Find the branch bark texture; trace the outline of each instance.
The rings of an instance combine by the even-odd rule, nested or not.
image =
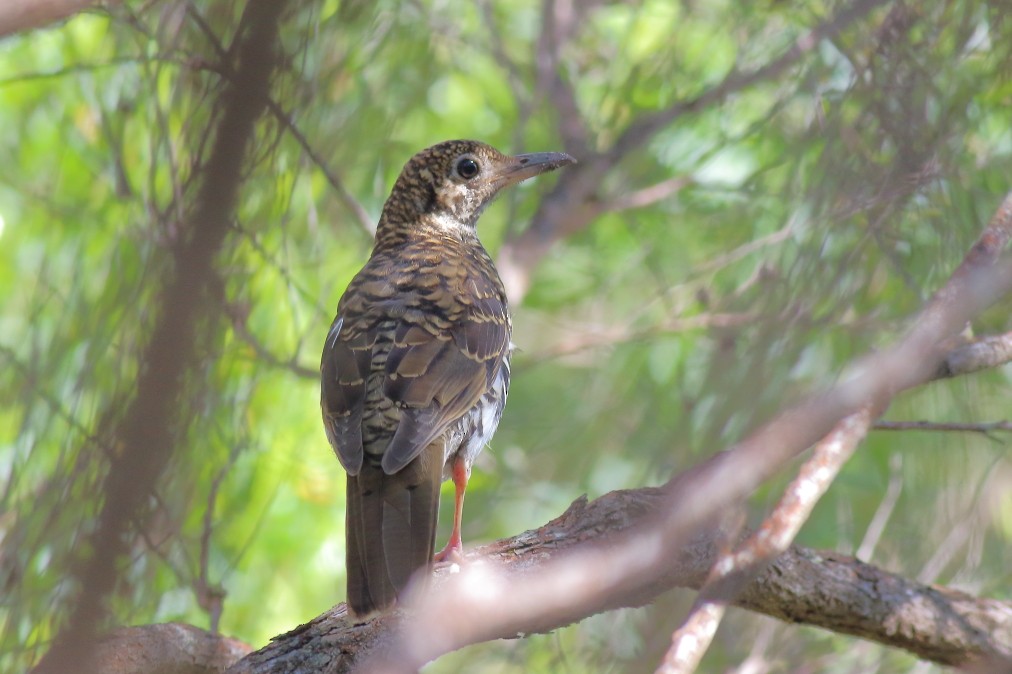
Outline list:
[[[733,604],[787,621],[812,625],[905,649],[922,658],[944,664],[960,664],[972,658],[1012,658],[1012,603],[977,598],[955,590],[921,584],[841,554],[792,546],[748,585]],[[548,563],[603,538],[614,542],[616,535],[640,527],[666,500],[663,489],[643,489],[613,492],[591,502],[580,498],[561,516],[538,529],[482,547],[469,554],[464,572],[485,577],[475,591],[507,590],[513,582],[538,575]],[[364,624],[354,624],[339,606],[275,640],[227,670],[229,674],[333,673],[353,671],[367,657],[393,653],[403,612],[395,612]],[[546,618],[533,611],[527,623],[510,630],[481,634],[478,641],[557,629],[596,612],[646,604],[671,587],[701,588],[717,558],[720,533],[711,528],[677,550],[661,576],[632,583],[623,594],[610,596],[586,611]],[[459,574],[445,565],[436,571],[433,590],[437,594],[448,579]]]

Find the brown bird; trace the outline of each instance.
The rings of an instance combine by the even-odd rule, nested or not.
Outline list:
[[[503,283],[476,233],[476,221],[502,188],[576,161],[564,153],[539,153],[508,156],[478,141],[447,141],[422,151],[407,162],[382,210],[371,257],[343,294],[324,347],[321,365],[321,406],[328,439],[347,472],[346,543],[349,609],[359,618],[392,605],[415,571],[432,565],[440,482],[452,477],[456,490],[454,522],[449,542],[436,560],[460,557],[463,496],[474,460],[497,429],[508,391],[511,323]]]

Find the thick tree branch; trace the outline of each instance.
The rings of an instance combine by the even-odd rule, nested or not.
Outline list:
[[[1012,657],[1012,603],[976,598],[957,591],[913,582],[847,556],[792,546],[744,589],[733,604],[787,621],[805,623],[907,649],[923,658],[948,665],[974,657]],[[648,488],[610,493],[594,501],[578,500],[560,517],[535,530],[476,549],[468,554],[466,574],[473,578],[482,574],[488,581],[475,588],[482,593],[509,592],[516,582],[537,576],[558,560],[571,558],[571,553],[593,541],[638,529],[666,501],[664,490]],[[396,628],[404,612],[396,612],[358,626],[348,619],[341,604],[307,624],[274,639],[272,643],[228,669],[229,674],[293,674],[297,672],[349,672],[369,654],[396,652]],[[521,633],[545,632],[579,620],[591,614],[620,607],[645,605],[670,587],[701,588],[716,558],[720,531],[710,530],[673,552],[661,576],[633,579],[624,593],[611,595],[583,612],[543,616],[533,609],[521,628],[476,634],[474,641],[514,637]],[[432,590],[438,595],[454,577],[461,576],[451,566],[437,568]],[[454,614],[467,621],[467,606],[459,606]]]
[[[115,631],[100,641],[96,648],[96,669],[103,674],[211,674],[221,671],[237,661],[252,650],[249,646],[234,639],[229,638],[188,625],[176,623],[167,623],[123,628]]]
[[[804,623],[906,649],[922,658],[945,664],[957,664],[973,658],[1012,658],[1012,603],[978,598],[954,590],[921,584],[840,554],[792,546],[747,586],[732,604],[792,623]],[[666,496],[662,489],[648,488],[613,492],[591,502],[581,497],[561,516],[540,528],[468,552],[468,574],[478,569],[498,584],[482,586],[481,591],[508,591],[511,583],[535,576],[554,561],[600,538],[637,529],[664,503]],[[389,614],[360,625],[348,619],[342,603],[304,625],[274,638],[270,644],[232,665],[227,674],[297,674],[350,672],[369,655],[392,652],[403,611]],[[625,594],[612,596],[587,612],[541,622],[534,611],[525,633],[553,630],[600,611],[649,604],[657,595],[673,587],[701,588],[713,566],[723,534],[713,527],[674,552],[661,576],[631,584]],[[200,639],[193,627],[183,643],[174,631],[178,626],[153,625],[117,631],[108,645],[143,644],[144,653],[168,652],[168,662],[195,643],[206,656],[193,659],[194,672],[219,671],[225,654],[239,655],[243,646],[207,633]],[[446,564],[436,570],[433,586],[436,593],[457,573]],[[136,666],[116,669],[116,674],[139,674],[150,671],[153,661],[145,660]],[[517,637],[517,630],[483,635],[482,639]],[[112,659],[122,659],[123,648],[109,648],[101,653]],[[159,646],[158,639],[173,642]]]

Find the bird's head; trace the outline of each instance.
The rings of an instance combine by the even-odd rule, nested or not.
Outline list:
[[[474,229],[477,220],[485,208],[502,189],[540,174],[576,162],[566,153],[550,152],[509,156],[484,143],[468,140],[455,140],[441,143],[423,150],[410,159],[402,170],[385,205],[380,230],[385,224],[401,226],[422,221],[436,227]]]

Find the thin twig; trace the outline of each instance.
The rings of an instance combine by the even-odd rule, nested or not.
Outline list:
[[[703,329],[736,327],[750,324],[758,321],[758,316],[750,313],[704,313],[669,320],[642,328],[608,327],[597,326],[584,328],[579,334],[567,339],[561,340],[550,348],[532,354],[517,365],[520,369],[544,362],[575,355],[592,349],[617,346],[623,344],[646,340],[659,336]]]
[[[888,0],[857,0],[823,23],[796,39],[793,45],[780,56],[772,61],[750,71],[731,70],[720,83],[691,99],[679,101],[665,110],[639,118],[627,128],[607,154],[612,163],[616,163],[633,149],[639,147],[661,130],[684,114],[704,108],[724,100],[729,96],[760,82],[775,78],[799,62],[801,58],[815,49],[822,41],[835,35],[851,24]]]
[[[996,431],[1012,432],[1012,421],[972,422],[935,422],[922,420],[920,421],[878,421],[873,425],[873,430],[900,431],[914,430],[927,431],[956,432],[971,432],[989,435]]]
[[[677,176],[637,190],[613,198],[600,204],[599,208],[600,212],[617,212],[645,207],[674,196],[684,188],[692,184],[694,180],[689,176]]]
[[[896,453],[890,457],[890,480],[885,494],[875,513],[855,554],[856,558],[864,562],[869,562],[901,495],[903,482],[901,469],[903,463],[902,454]]]
[[[247,326],[245,313],[233,304],[225,303],[225,308],[236,336],[252,348],[257,358],[257,362],[261,364],[284,369],[302,378],[314,380],[319,379],[319,371],[315,369],[304,366],[299,363],[296,354],[285,360],[278,357],[259,340]]]
[[[240,448],[238,444],[231,448],[227,462],[216,472],[209,489],[204,513],[200,540],[199,567],[198,575],[194,583],[194,587],[198,603],[202,609],[208,612],[211,632],[217,634],[226,592],[220,583],[210,583],[210,556],[211,540],[214,529],[214,514],[219,490],[222,483],[238,457]]]
[[[765,247],[778,244],[790,238],[796,221],[792,218],[780,229],[765,236],[755,239],[693,267],[692,274],[698,274],[717,270],[727,266]]]
[[[292,136],[310,159],[317,167],[335,190],[345,206],[354,216],[359,225],[371,236],[375,234],[376,222],[348,189],[339,175],[314,148],[296,124],[290,114],[271,96],[267,95],[264,100],[268,110]],[[227,59],[220,57],[226,52],[214,32],[192,4],[188,8],[191,16],[219,54],[219,60],[217,64],[202,62],[200,66],[227,79],[233,79],[235,75]]]
[[[780,56],[760,67],[746,72],[733,70],[719,83],[690,99],[682,100],[665,110],[638,118],[622,133],[609,149],[599,153],[577,154],[580,164],[561,175],[554,189],[542,202],[526,230],[515,236],[508,236],[499,254],[497,266],[512,301],[519,302],[529,289],[531,271],[538,265],[557,241],[585,229],[599,212],[596,197],[598,190],[612,169],[625,157],[645,144],[659,132],[682,116],[723,101],[744,89],[780,75],[798,63],[824,39],[834,36],[888,0],[857,0],[802,36]]]

